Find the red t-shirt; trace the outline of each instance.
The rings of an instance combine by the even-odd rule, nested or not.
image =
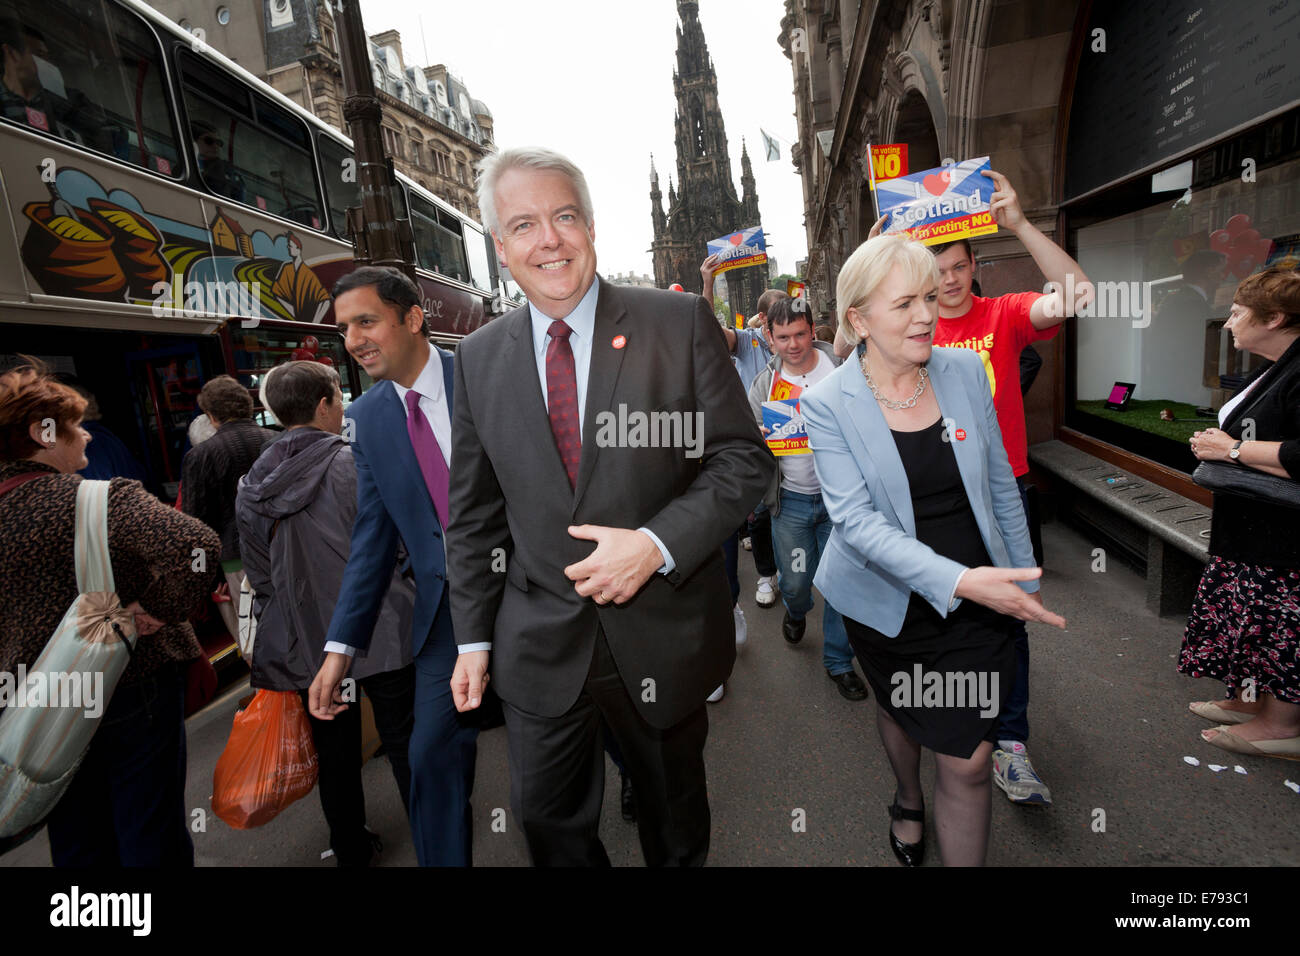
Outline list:
[[[1025,346],[1034,341],[1050,339],[1056,335],[1059,325],[1046,330],[1036,330],[1030,320],[1030,309],[1042,293],[1028,292],[988,298],[972,296],[972,306],[964,316],[938,319],[933,343],[937,346],[968,348],[976,351],[982,359],[988,377],[1005,449],[1015,476],[1019,477],[1027,473],[1027,438],[1019,372],[1019,357]]]

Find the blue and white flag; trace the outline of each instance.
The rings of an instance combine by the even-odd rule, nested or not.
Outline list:
[[[707,242],[707,253],[720,255],[721,264],[715,271],[715,275],[732,269],[762,264],[767,262],[765,239],[762,226],[758,225]]]
[[[943,243],[996,233],[998,228],[990,210],[991,196],[995,189],[993,180],[981,174],[990,168],[989,156],[963,161],[954,165],[927,170],[876,183],[875,189],[880,215],[890,215],[884,234],[905,233],[927,245]]]

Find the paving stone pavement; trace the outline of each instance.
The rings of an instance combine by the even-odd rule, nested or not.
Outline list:
[[[1093,543],[1071,528],[1055,522],[1045,527],[1044,603],[1069,620],[1068,632],[1031,624],[1031,756],[1056,801],[1048,808],[1014,806],[995,790],[989,864],[1034,866],[1295,865],[1300,862],[1300,796],[1283,783],[1300,779],[1300,762],[1235,757],[1202,743],[1197,732],[1209,724],[1186,711],[1188,701],[1222,697],[1222,684],[1183,677],[1174,669],[1184,620],[1155,617],[1144,608],[1143,579],[1112,556],[1104,573],[1093,572]],[[844,701],[821,667],[820,612],[811,612],[804,642],[791,648],[780,638],[781,609],[756,606],[752,556],[741,551],[742,604],[750,633],[721,703],[709,706],[710,730],[706,754],[713,819],[711,866],[896,866],[886,841],[886,811],[895,785],[876,732],[874,703]],[[259,830],[234,831],[207,812],[206,831],[193,834],[199,866],[333,866],[319,857],[329,837],[314,793]],[[491,866],[527,865],[526,847],[511,814],[504,729],[481,734],[474,799],[476,864]],[[237,701],[247,690],[238,686],[189,722],[189,807],[208,808],[213,768],[225,742]],[[387,843],[381,866],[413,866],[416,860],[386,761],[372,760],[364,769],[370,824]],[[614,865],[641,864],[636,831],[618,815],[618,775],[610,764],[601,834]],[[48,846],[43,835],[0,858],[0,866],[47,866]],[[928,805],[933,801],[933,759],[921,763]],[[935,849],[933,819],[927,822],[928,842]],[[937,851],[929,850],[926,865],[939,865]]]

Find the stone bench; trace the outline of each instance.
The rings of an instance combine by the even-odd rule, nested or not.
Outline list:
[[[1138,555],[1145,554],[1147,608],[1160,615],[1186,615],[1208,555],[1211,516],[1209,508],[1139,477],[1062,441],[1055,440],[1031,446],[1028,457],[1034,467],[1055,478],[1053,492],[1077,515],[1106,534],[1129,545]]]

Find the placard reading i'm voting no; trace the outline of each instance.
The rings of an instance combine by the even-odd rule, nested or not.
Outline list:
[[[995,189],[993,179],[981,174],[991,168],[989,158],[985,156],[876,183],[875,193],[880,214],[890,216],[883,234],[906,234],[927,245],[943,243],[997,233],[997,227],[990,209],[991,196]]]

